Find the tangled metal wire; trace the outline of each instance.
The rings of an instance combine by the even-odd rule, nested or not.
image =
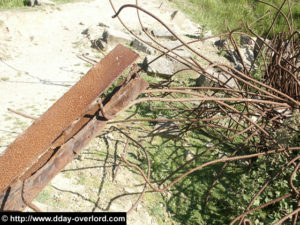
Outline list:
[[[275,9],[274,19],[264,36],[259,35],[252,29],[252,25],[246,24],[244,33],[237,29],[209,37],[199,37],[193,40],[186,40],[178,35],[161,19],[150,12],[139,6],[138,0],[133,4],[122,5],[117,11],[112,0],[109,0],[116,16],[126,29],[138,40],[146,44],[162,54],[155,59],[166,56],[183,64],[185,68],[166,79],[152,82],[142,98],[136,100],[131,104],[137,106],[147,103],[150,109],[162,112],[173,112],[172,118],[132,118],[109,122],[114,130],[121,132],[127,139],[142,148],[146,156],[147,164],[147,173],[138,165],[131,162],[125,157],[128,147],[128,142],[121,159],[128,165],[138,170],[145,180],[145,185],[139,201],[149,185],[154,191],[162,192],[167,190],[187,176],[206,167],[222,163],[221,169],[217,173],[207,192],[206,203],[210,201],[212,191],[221,179],[226,168],[234,161],[236,166],[248,160],[249,176],[252,170],[257,166],[256,160],[262,157],[265,161],[272,160],[270,166],[274,165],[274,172],[268,175],[266,180],[244,208],[242,213],[232,220],[230,224],[252,224],[251,220],[246,217],[255,212],[286,199],[294,199],[293,208],[274,224],[280,224],[285,221],[292,220],[293,225],[297,224],[300,209],[299,188],[295,186],[295,178],[299,172],[300,163],[298,151],[300,150],[299,139],[300,79],[300,32],[293,30],[293,17],[291,12],[292,6],[291,1],[285,0],[279,8],[264,1],[258,1]],[[139,124],[140,132],[153,134],[162,128],[153,129],[145,126],[144,122],[163,123],[163,130],[170,131],[175,128],[179,130],[176,138],[182,138],[189,132],[200,131],[210,137],[213,143],[200,153],[195,155],[158,182],[151,182],[151,160],[146,149],[141,145],[143,136],[136,137],[130,136],[123,123]],[[240,65],[238,69],[229,64],[214,61],[201,52],[197,44],[202,43],[216,37],[222,37],[227,44],[221,49],[228,54],[235,54]],[[150,16],[174,36],[178,43],[176,47],[171,48],[161,43],[149,33],[142,20],[142,15]],[[279,196],[259,205],[253,205],[256,201],[271,184],[276,186],[277,178],[284,173],[289,174],[286,178],[289,184],[286,194]],[[144,35],[136,35],[121,17],[122,12],[129,8],[136,9],[138,22]],[[253,58],[250,62],[245,60],[237,43],[239,38],[247,38],[253,45]],[[191,71],[201,79],[205,81],[203,86],[188,85],[184,82],[178,83],[177,75],[182,73],[187,74]],[[279,34],[273,34],[272,40],[268,40],[275,23],[279,16],[283,16],[287,24],[287,30]],[[229,150],[223,150],[223,156],[218,155],[195,167],[190,168],[198,159],[214,152],[221,152],[220,148],[225,145],[230,146]],[[191,53],[194,57],[184,57],[177,52],[180,47]],[[286,15],[282,10],[284,5],[288,5],[290,14]],[[280,159],[283,164],[279,165],[273,162]]]

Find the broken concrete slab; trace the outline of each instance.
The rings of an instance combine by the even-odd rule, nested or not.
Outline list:
[[[149,54],[153,54],[154,52],[155,51],[144,43],[137,39],[135,39],[130,43],[130,47],[131,46],[134,48],[138,51],[145,52],[143,53]]]
[[[198,74],[198,73],[192,70],[186,65],[182,63],[181,63],[174,59],[167,56],[162,56],[158,59],[157,56],[150,55],[146,57],[145,58],[142,64],[140,65],[144,71],[150,74],[155,74],[159,75],[163,77],[169,77],[179,72],[182,74],[187,74],[187,73],[191,75]]]
[[[188,19],[186,17],[183,13],[177,10],[170,14],[170,19],[172,23],[173,24],[179,28],[178,31],[182,33],[188,33],[192,34],[198,31],[199,31],[199,25],[198,25],[194,23]]]
[[[151,33],[154,37],[164,39],[172,40],[176,40],[176,39],[173,34],[171,34],[168,30],[164,29],[155,29],[151,31]]]
[[[174,66],[174,62],[166,57],[161,57],[157,59],[156,60],[157,56],[147,56],[141,65],[142,69],[146,72],[152,74],[154,74],[166,76],[171,76],[174,74],[175,70]]]
[[[108,44],[110,45],[108,46],[114,46],[118,44],[129,45],[130,45],[132,41],[132,37],[121,31],[109,28],[110,29],[105,29],[102,35],[102,40]]]
[[[174,52],[179,55],[183,57],[190,58],[188,57],[192,57],[192,55],[190,51],[186,49],[187,48],[183,46],[181,42],[177,40],[178,41],[170,41],[162,42],[161,44],[170,50],[174,49],[176,49],[171,52]]]
[[[189,51],[185,50],[177,50],[173,51],[173,52],[180,56],[184,58],[188,58],[192,57],[192,55]],[[176,58],[180,58],[178,57],[176,56]]]
[[[161,44],[169,49],[175,49],[176,47],[176,50],[180,50],[181,51],[185,49],[183,45],[182,47],[182,43],[180,41],[176,40],[177,41],[167,41],[161,42]]]
[[[253,40],[251,39],[252,38],[246,35],[241,35],[240,38],[240,44],[242,47],[246,47],[253,44]]]
[[[225,85],[231,88],[236,89],[238,88],[238,86],[234,79],[228,74],[223,73],[221,72],[217,72],[213,69],[208,69],[205,73],[205,75],[203,74],[202,73],[196,81],[196,85],[199,86],[207,86],[210,80],[215,80],[215,78],[219,80],[220,82],[220,86],[221,86],[225,83],[227,84]]]

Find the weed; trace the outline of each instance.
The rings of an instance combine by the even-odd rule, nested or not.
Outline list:
[[[15,0],[0,0],[0,10],[9,9],[15,8],[19,8],[24,7],[25,3],[25,1]]]
[[[9,81],[10,78],[8,77],[1,77],[1,81]]]
[[[227,55],[227,52],[223,50],[220,50],[217,54],[224,57]]]
[[[250,23],[254,21],[259,17],[265,14],[269,10],[274,11],[273,9],[266,5],[253,0],[233,0],[229,1],[219,0],[174,0],[176,6],[184,11],[191,19],[200,24],[211,29],[216,33],[227,31],[227,27],[234,29],[241,26],[242,22],[244,21],[250,24]],[[256,24],[254,28],[257,33],[261,33],[264,32],[264,28],[270,26],[274,16],[271,16],[261,22]],[[300,29],[300,17],[298,16],[300,13],[300,8],[295,5],[293,8],[293,13],[295,16],[294,20],[295,30]],[[286,24],[284,19],[280,17],[276,22],[274,29],[274,33],[285,30]],[[282,0],[270,0],[269,3],[273,4],[278,7],[282,4]],[[284,13],[288,14],[288,9],[287,4],[283,8]]]
[[[78,48],[81,44],[81,42],[79,41],[75,41],[77,42],[72,42],[73,48]]]
[[[40,192],[36,199],[38,201],[42,203],[48,203],[51,198],[52,198],[50,193],[45,189],[41,192]]]

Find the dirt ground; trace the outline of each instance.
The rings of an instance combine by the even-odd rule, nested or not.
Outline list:
[[[97,25],[101,23],[120,31],[125,30],[118,20],[111,17],[114,13],[108,0],[96,0],[57,5],[46,5],[20,10],[1,11],[0,16],[0,92],[1,96],[0,103],[0,119],[1,123],[0,134],[0,152],[4,151],[17,135],[30,125],[31,121],[14,115],[7,111],[8,107],[35,116],[42,114],[47,109],[88,71],[93,66],[79,58],[78,54],[87,54],[98,61],[104,56],[96,50],[91,48],[90,40],[82,32],[89,28],[94,33],[100,32],[98,36],[102,35],[103,28]],[[157,15],[165,21],[169,20],[170,16],[174,10],[163,0],[153,0],[149,1],[143,0],[140,5]],[[125,19],[127,24],[134,30],[140,29],[137,19],[135,10],[130,9],[123,11],[121,16]],[[124,3],[135,3],[135,1],[113,0],[117,9]],[[150,26],[154,22],[145,16],[144,24]]]

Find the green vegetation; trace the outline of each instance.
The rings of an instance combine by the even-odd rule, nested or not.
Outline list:
[[[29,5],[29,0],[0,0],[0,10],[5,10],[9,9],[22,8]],[[91,1],[89,0],[52,0],[53,2],[61,4],[66,3],[72,2],[87,1]],[[59,10],[60,10],[60,8],[56,8]]]
[[[81,1],[89,2],[93,0],[52,0],[53,2],[62,4],[66,3],[75,2],[83,2]]]
[[[42,203],[49,203],[49,202],[52,198],[51,194],[44,189],[42,192],[40,192],[36,199],[38,201]]]
[[[24,5],[28,4],[27,3],[26,1],[20,0],[0,0],[0,10],[7,9],[17,8],[24,7]]]
[[[264,18],[264,20],[253,25],[256,32],[259,33],[266,32],[266,28],[271,25],[271,22],[275,15],[276,10],[256,0],[174,0],[175,4],[195,21],[203,26],[213,30],[216,33],[227,31],[227,25],[231,30],[241,26],[242,22],[250,24],[269,11],[271,15]],[[294,2],[293,11],[294,22],[295,30],[300,28],[300,3],[295,1],[290,2]],[[283,31],[286,23],[282,15],[280,16],[277,21],[274,28],[274,32]],[[279,8],[283,1],[281,0],[269,0],[267,2],[276,6]],[[284,13],[288,14],[288,9],[287,4],[282,8]]]
[[[3,81],[9,81],[9,77],[1,77],[0,80]]]
[[[238,215],[244,212],[251,200],[265,183],[275,176],[274,180],[268,187],[255,201],[252,208],[257,207],[290,192],[288,178],[293,170],[292,166],[281,173],[277,173],[287,162],[283,153],[267,157],[260,157],[250,160],[245,160],[229,163],[219,178],[216,186],[212,189],[209,201],[206,202],[208,192],[222,167],[223,163],[214,164],[199,170],[187,176],[173,186],[168,194],[162,194],[164,202],[154,204],[150,210],[153,214],[158,212],[161,204],[166,205],[168,211],[173,215],[172,219],[181,224],[189,225],[202,224],[216,225],[223,224],[228,224]],[[242,144],[243,140],[239,136],[227,143],[222,143],[222,136],[214,129],[196,129],[173,136],[160,135],[152,133],[147,134],[152,138],[143,141],[143,146],[149,154],[151,159],[151,181],[157,186],[164,187],[189,170],[203,164],[223,157],[229,157],[235,150],[240,149],[241,155],[255,153],[256,150],[246,144]],[[293,206],[297,205],[297,198],[288,198],[284,200],[248,215],[247,218],[257,223],[271,224],[285,215],[293,211]],[[170,110],[157,110],[156,107],[166,107],[166,103],[158,102],[152,102],[150,107],[148,103],[143,103],[131,109],[136,114],[136,118],[183,118],[184,112],[178,112]],[[299,114],[285,122],[286,127],[282,127],[274,136],[280,143],[292,146],[296,146],[299,139]],[[165,179],[172,173],[186,162],[189,154],[193,156],[199,155],[200,157],[174,174],[171,178]],[[141,158],[139,164],[128,156],[128,160],[137,164],[146,172],[147,168],[147,161]],[[158,125],[154,122],[144,122],[143,125],[151,129]],[[215,150],[204,153],[208,143],[216,146]],[[296,131],[292,134],[287,132],[288,127],[293,127]],[[133,136],[136,128],[132,125],[130,129]],[[295,176],[294,183],[299,185],[299,179]],[[243,111],[242,104],[235,107]],[[147,79],[155,82],[155,76]],[[261,138],[256,138],[258,144]],[[181,103],[176,106],[179,107]]]

